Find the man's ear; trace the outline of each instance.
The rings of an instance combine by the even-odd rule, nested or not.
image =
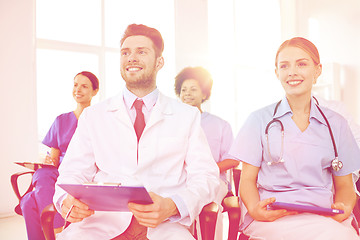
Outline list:
[[[161,56],[157,58],[156,61],[156,68],[158,72],[164,65],[164,60],[163,56]]]

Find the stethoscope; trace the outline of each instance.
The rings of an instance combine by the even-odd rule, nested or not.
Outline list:
[[[273,114],[273,118],[267,125],[265,129],[265,136],[267,144],[267,148],[270,159],[270,161],[266,163],[270,166],[274,164],[280,163],[284,163],[285,162],[283,158],[284,146],[283,148],[284,140],[284,127],[282,123],[279,119],[275,119],[274,117],[281,102],[281,100],[280,100],[275,107]],[[281,147],[280,156],[278,160],[273,160],[270,150],[268,132],[270,126],[275,123],[277,123],[280,125],[281,133]],[[322,110],[320,109],[318,101],[315,97],[313,97],[316,102],[315,106],[316,106],[323,117],[327,125],[332,142],[334,151],[335,158],[331,163],[332,167],[335,171],[339,171],[343,166],[342,162],[338,160],[338,154],[337,149],[333,135],[329,122]]]

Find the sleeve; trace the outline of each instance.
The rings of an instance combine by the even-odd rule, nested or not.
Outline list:
[[[92,146],[91,141],[87,119],[87,109],[84,110],[80,117],[78,122],[78,126],[71,140],[64,158],[59,168],[59,176],[56,183],[55,188],[55,193],[53,199],[56,209],[61,213],[61,209],[62,202],[66,196],[66,192],[57,185],[63,183],[78,183],[91,182],[96,173],[97,169],[95,164],[95,160]]]
[[[261,139],[262,134],[261,131],[261,122],[259,118],[253,113],[252,113],[247,119],[242,127],[239,132],[231,148],[230,149],[229,154],[232,158],[240,161],[245,162],[257,167],[260,167],[262,161],[263,147]]]
[[[186,187],[177,194],[185,204],[188,216],[181,216],[180,223],[186,225],[190,225],[200,213],[203,207],[207,204],[215,200],[220,185],[219,174],[219,170],[214,160],[209,146],[207,142],[206,137],[200,125],[200,113],[196,111],[196,117],[192,125],[189,138],[184,168],[187,174]]]
[[[59,149],[58,137],[59,133],[59,116],[58,116],[53,123],[43,140],[42,143],[47,146],[51,148],[55,148]]]
[[[228,153],[233,143],[234,139],[231,127],[229,123],[225,121],[224,122],[224,126],[221,138],[220,155],[220,157],[221,161],[222,161],[226,159],[231,158],[229,154]]]
[[[339,140],[336,144],[338,152],[338,156],[339,160],[343,163],[343,168],[338,171],[331,170],[334,175],[341,176],[346,175],[359,170],[360,168],[360,150],[350,129],[350,128],[345,120],[340,122],[341,126],[339,132]]]

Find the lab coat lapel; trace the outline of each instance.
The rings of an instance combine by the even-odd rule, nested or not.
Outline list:
[[[126,108],[123,98],[123,93],[120,93],[120,94],[112,98],[109,104],[108,109],[109,112],[113,113],[114,117],[130,128],[133,128],[133,126],[127,109]]]
[[[158,99],[155,105],[152,110],[150,117],[145,127],[143,135],[149,128],[151,128],[152,127],[163,120],[164,119],[166,115],[171,115],[172,113],[172,109],[170,104],[169,103],[168,98],[164,95],[160,93],[159,94]]]

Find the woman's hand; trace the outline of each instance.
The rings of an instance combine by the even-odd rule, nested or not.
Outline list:
[[[49,156],[51,155],[46,155],[46,156],[43,163],[55,166],[55,164],[56,160],[53,159]]]
[[[297,212],[293,211],[288,211],[284,209],[274,210],[268,209],[267,206],[272,203],[273,203],[277,200],[273,197],[274,198],[269,198],[258,202],[251,210],[251,212],[249,209],[249,213],[254,220],[268,222],[274,221],[277,219],[285,216],[297,214]]]
[[[333,209],[337,209],[342,210],[345,212],[342,214],[337,214],[331,217],[335,220],[339,222],[341,222],[348,218],[352,212],[353,208],[350,206],[348,206],[341,202],[337,202],[333,204],[332,204],[331,208]]]
[[[51,147],[50,152],[48,152],[43,162],[43,163],[52,165],[56,167],[60,166],[59,165],[60,154],[61,154],[60,150],[56,148],[52,148]]]
[[[331,207],[337,209],[343,210],[345,212],[342,214],[337,214],[334,216],[332,216],[333,219],[339,222],[343,221],[349,217],[356,203],[356,195],[354,189],[353,181],[352,178],[352,174],[347,174],[349,175],[341,176],[333,176],[334,182],[335,193],[334,200],[334,205],[333,203]]]

